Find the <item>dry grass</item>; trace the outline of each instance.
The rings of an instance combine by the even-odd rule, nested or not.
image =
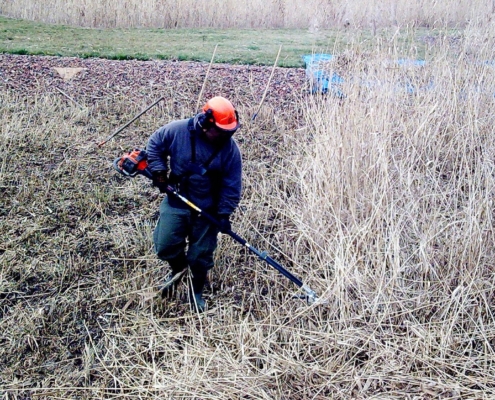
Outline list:
[[[328,306],[308,306],[291,298],[296,287],[226,238],[222,238],[208,293],[209,312],[197,316],[181,299],[166,305],[151,296],[166,271],[152,253],[151,235],[160,198],[144,179],[122,180],[109,166],[115,154],[145,142],[149,133],[162,122],[164,113],[175,119],[194,112],[196,99],[185,82],[180,105],[171,101],[143,116],[125,135],[96,151],[94,130],[106,138],[109,119],[128,120],[141,109],[128,98],[114,94],[82,109],[60,96],[43,93],[27,96],[1,89],[0,188],[2,193],[0,263],[0,391],[5,399],[155,399],[371,399],[493,398],[495,394],[494,246],[493,205],[495,138],[493,106],[495,89],[494,67],[483,60],[493,60],[493,32],[471,31],[459,45],[461,57],[451,57],[440,49],[426,67],[397,68],[380,49],[364,55],[354,48],[329,66],[348,78],[343,88],[347,99],[293,95],[301,113],[275,111],[267,101],[255,124],[247,123],[238,137],[245,159],[245,192],[233,226],[256,247],[263,248],[327,299]],[[244,121],[248,121],[250,99],[235,97]],[[410,83],[421,89],[410,94],[396,82]]]
[[[188,0],[179,1],[173,0],[149,0],[145,1],[129,0],[114,2],[90,0],[76,1],[51,0],[47,1],[18,0],[14,1],[2,0],[0,4],[0,13],[5,16],[55,23],[92,27],[147,27],[170,28],[184,27],[247,28],[301,28],[314,30],[334,28],[353,27],[372,29],[391,25],[441,27],[450,26],[463,27],[470,21],[485,21],[494,16],[495,4],[492,0],[446,0],[439,2],[420,0],[414,2],[386,0],[362,1],[338,1],[308,0],[234,1],[218,0],[207,2]]]

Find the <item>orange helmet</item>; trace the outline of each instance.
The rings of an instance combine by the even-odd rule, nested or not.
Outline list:
[[[202,110],[205,114],[208,118],[209,122],[211,122],[219,129],[229,132],[235,132],[239,127],[239,121],[238,114],[231,102],[225,98],[220,96],[216,96],[209,100],[204,106]]]

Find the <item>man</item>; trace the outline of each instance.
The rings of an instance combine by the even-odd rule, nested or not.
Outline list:
[[[174,121],[160,128],[150,137],[147,145],[148,161],[153,177],[153,184],[163,193],[169,184],[175,187],[178,192],[209,214],[217,217],[221,226],[215,226],[192,210],[180,200],[171,195],[164,198],[160,206],[160,216],[154,232],[155,251],[160,259],[168,261],[171,271],[162,288],[162,298],[170,297],[189,265],[192,275],[192,294],[191,298],[199,312],[204,312],[205,302],[202,295],[208,271],[213,267],[213,254],[217,246],[217,236],[219,231],[226,232],[230,229],[230,217],[240,202],[242,168],[240,151],[232,136],[240,126],[237,112],[230,101],[223,97],[217,96],[209,100],[204,106],[201,113],[190,119]]]

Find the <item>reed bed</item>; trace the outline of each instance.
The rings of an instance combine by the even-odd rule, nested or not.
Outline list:
[[[221,28],[298,28],[314,30],[356,27],[374,30],[378,28],[394,26],[463,27],[474,21],[480,22],[490,20],[495,12],[495,3],[491,0],[450,0],[439,2],[420,0],[412,2],[404,1],[381,0],[352,2],[341,0],[337,1],[307,0],[303,2],[295,0],[247,1],[234,1],[218,0],[207,2],[200,2],[192,0],[151,0],[141,1],[133,0],[109,1],[83,0],[79,1],[45,0],[36,1],[28,0],[0,0],[0,14],[9,17],[87,27],[102,27],[194,28],[208,27]]]
[[[493,108],[495,85],[492,33],[473,31],[463,38],[454,57],[441,43],[427,65],[399,67],[382,48],[366,53],[352,47],[327,66],[344,77],[344,99],[300,91],[289,92],[285,109],[275,107],[269,98],[255,122],[249,122],[252,98],[231,92],[245,125],[237,136],[244,158],[244,195],[233,224],[238,233],[269,253],[318,292],[325,304],[310,306],[292,297],[297,287],[222,235],[207,293],[208,312],[197,316],[185,302],[185,284],[176,300],[165,304],[153,295],[167,269],[153,255],[151,237],[161,198],[145,179],[124,180],[110,166],[113,156],[145,141],[151,131],[164,120],[193,115],[199,87],[185,76],[177,83],[186,102],[168,102],[146,114],[122,136],[97,151],[91,128],[103,133],[115,117],[127,122],[141,107],[108,87],[106,94],[90,105],[77,96],[81,107],[53,92],[20,93],[3,87],[0,99],[0,189],[2,193],[0,263],[0,391],[5,399],[113,399],[373,399],[487,399],[495,397],[494,249],[493,204],[495,137]]]

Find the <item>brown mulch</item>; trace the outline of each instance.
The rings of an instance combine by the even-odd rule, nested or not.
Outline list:
[[[197,100],[210,63],[167,61],[145,61],[131,60],[121,61],[101,59],[84,59],[69,57],[32,56],[0,54],[0,87],[5,87],[29,95],[51,92],[63,95],[84,106],[89,106],[101,99],[111,96],[124,96],[148,104],[153,99],[163,96],[172,95],[177,98],[192,97]],[[202,99],[215,95],[221,95],[231,98],[241,99],[253,107],[260,103],[272,70],[272,66],[264,66],[213,64],[210,70]],[[300,96],[307,84],[304,69],[276,67],[265,101],[275,109],[283,109],[294,100],[294,96]],[[70,79],[63,79],[55,68],[85,68]]]

